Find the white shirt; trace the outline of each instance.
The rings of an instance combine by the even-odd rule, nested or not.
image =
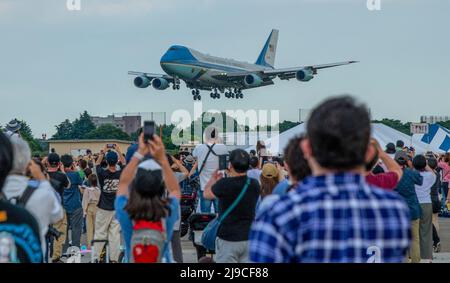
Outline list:
[[[38,188],[33,193],[26,204],[25,207],[35,218],[38,223],[40,231],[40,239],[43,253],[45,254],[46,244],[45,236],[48,230],[48,226],[57,222],[63,218],[63,208],[56,192],[48,181],[40,181]],[[28,185],[28,177],[17,175],[9,175],[6,180],[3,189],[3,193],[8,200],[22,195]]]
[[[422,171],[424,172],[420,172],[420,174],[423,178],[423,182],[422,185],[415,185],[415,188],[416,194],[418,198],[419,203],[424,204],[432,203],[430,194],[431,192],[431,188],[434,184],[436,180],[436,175],[432,172],[426,171]]]
[[[260,181],[260,176],[262,171],[263,170],[255,168],[257,169],[251,169],[247,171],[247,176],[250,178],[256,179],[259,183]]]
[[[227,147],[223,144],[215,144],[212,150],[217,154],[210,153],[203,169],[200,175],[200,180],[201,190],[204,191],[205,187],[212,175],[219,167],[219,159],[217,155],[223,155],[228,154]],[[197,169],[199,170],[202,166],[204,160],[209,150],[205,144],[200,144],[195,147],[192,154],[197,159],[198,163]],[[212,143],[208,143],[209,146],[212,146]]]

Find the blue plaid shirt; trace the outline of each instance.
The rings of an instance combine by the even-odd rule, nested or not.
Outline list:
[[[368,185],[362,175],[343,173],[308,178],[294,190],[285,195],[264,209],[257,217],[252,226],[250,237],[250,260],[254,262],[271,263],[307,262],[311,263],[334,262],[400,262],[404,261],[410,242],[410,219],[408,207],[399,195],[395,193],[387,191]]]

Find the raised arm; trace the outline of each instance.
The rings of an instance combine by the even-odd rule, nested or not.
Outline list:
[[[138,150],[135,152],[130,161],[127,165],[122,171],[119,183],[119,187],[116,195],[129,195],[129,187],[135,176],[136,170],[140,162],[149,151],[148,147],[143,141],[143,135],[141,135]],[[142,143],[141,141],[142,138]]]
[[[180,160],[178,160],[172,156],[171,155],[172,160],[177,164],[178,168],[183,175],[187,178],[190,173],[187,169],[182,163]]]
[[[123,155],[119,146],[117,145],[115,145],[114,149],[115,149],[117,153],[119,158],[119,162],[123,165],[125,165],[126,161],[124,156]]]
[[[194,175],[198,166],[198,161],[195,161],[195,162],[192,168],[191,167],[191,171],[190,171],[188,176],[190,177],[191,175],[192,177],[193,173]]]
[[[385,152],[383,150],[380,145],[375,139],[371,139],[371,143],[374,145],[378,152],[379,157],[386,167],[387,171],[396,173],[398,176],[398,180],[400,180],[401,179],[403,175],[403,171],[399,164],[393,159]]]
[[[105,155],[106,150],[104,150],[100,152],[96,162],[95,165],[98,166],[101,164]]]
[[[148,146],[150,153],[153,157],[159,164],[162,168],[163,176],[165,184],[169,194],[177,198],[181,198],[181,192],[178,181],[169,164],[166,154],[164,145],[161,139],[156,135],[154,135],[152,140],[149,140]],[[140,138],[140,144],[144,142],[143,139],[143,133]]]

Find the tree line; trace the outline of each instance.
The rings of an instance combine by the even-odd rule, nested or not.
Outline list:
[[[79,140],[88,139],[113,139],[133,141],[137,140],[137,133],[133,133],[129,135],[117,127],[111,124],[107,124],[96,127],[92,120],[91,115],[85,110],[79,117],[72,121],[66,119],[59,124],[55,126],[57,132],[49,139],[54,140],[68,140],[75,139]],[[24,120],[19,120],[21,127],[21,135],[29,144],[34,155],[45,154],[48,150],[47,143],[34,137],[30,126]],[[411,122],[403,122],[399,120],[383,118],[385,119],[371,121],[374,123],[381,123],[386,125],[405,134],[410,135],[410,128]],[[176,127],[172,124],[167,125],[162,125],[157,130],[157,134],[161,133],[163,141],[167,149],[171,151],[176,150],[177,147],[172,143],[171,138],[172,131]],[[233,118],[228,116],[224,113],[217,113],[213,115],[222,115],[223,127],[232,123],[234,131],[242,131],[261,130],[259,126],[252,130],[247,126],[241,125]],[[204,117],[209,113],[205,113],[202,117],[195,121],[191,121],[191,134],[195,140],[201,140],[201,137],[195,136],[194,129],[194,123],[201,123],[203,130],[212,123],[216,121],[217,117]],[[277,130],[281,133],[300,124],[299,122],[295,122],[284,120],[277,125]],[[450,130],[450,120],[443,122],[438,122],[438,124]],[[268,126],[262,130],[270,131],[272,127]]]

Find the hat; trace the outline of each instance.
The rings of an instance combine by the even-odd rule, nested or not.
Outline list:
[[[389,154],[395,154],[396,152],[396,148],[394,144],[392,143],[388,143],[386,146],[386,150],[385,152]]]
[[[106,159],[107,163],[112,164],[114,164],[118,162],[118,155],[117,153],[113,151],[109,151],[106,155]]]
[[[48,159],[49,164],[54,166],[59,164],[60,160],[60,158],[58,154],[54,153],[50,153],[48,156],[47,161]]]
[[[183,160],[187,163],[193,163],[194,161],[194,157],[191,155],[187,155],[185,159]]]
[[[139,194],[143,196],[152,197],[158,195],[162,195],[164,192],[164,186],[162,172],[160,165],[153,159],[149,159],[140,163],[138,167],[136,175],[134,181],[134,188]]]
[[[267,177],[265,178],[270,178],[277,177],[279,173],[277,168],[276,167],[276,166],[271,163],[266,163],[263,167],[261,172],[262,176]]]
[[[7,124],[5,128],[6,130],[14,133],[15,132],[19,131],[21,129],[21,125],[17,119],[14,119],[12,120]]]

